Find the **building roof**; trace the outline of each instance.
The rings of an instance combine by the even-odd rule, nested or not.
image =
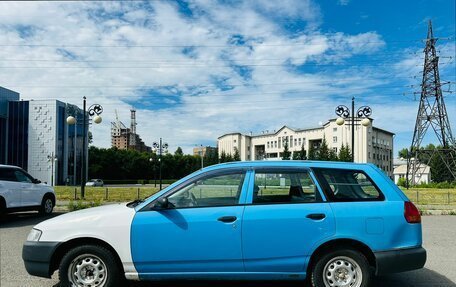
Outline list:
[[[393,174],[406,174],[407,172],[407,165],[405,164],[401,165],[400,165],[394,168]],[[428,165],[421,163],[419,167],[418,168],[417,172],[421,174],[429,174],[430,172],[430,168]]]
[[[295,128],[285,125],[284,125],[279,129],[277,131],[262,133],[261,134],[249,135],[243,134],[239,132],[235,132],[223,134],[222,136],[218,137],[218,139],[220,139],[226,136],[231,135],[242,135],[247,136],[252,138],[257,137],[276,135],[281,131],[286,128],[287,128],[295,132],[302,132],[315,130],[322,129],[332,121],[334,121],[337,119],[331,119],[326,122],[326,123],[319,127],[309,128]],[[391,135],[395,135],[394,133],[372,126],[373,128],[374,129]]]

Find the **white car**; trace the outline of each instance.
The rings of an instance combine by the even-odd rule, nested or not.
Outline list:
[[[103,180],[99,179],[93,179],[89,180],[86,184],[86,186],[101,187],[103,187],[104,183]]]
[[[0,215],[6,213],[21,211],[25,211],[36,210],[43,214],[51,214],[55,205],[56,199],[53,188],[47,185],[43,184],[38,180],[34,178],[22,169],[20,167],[7,165],[0,165]]]

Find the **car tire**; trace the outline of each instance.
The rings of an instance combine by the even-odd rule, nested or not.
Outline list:
[[[90,245],[83,245],[70,250],[66,254],[62,259],[59,268],[59,272],[60,286],[74,286],[113,287],[122,286],[124,279],[121,271],[114,255],[111,251],[102,246]],[[85,285],[80,282],[85,279]]]
[[[47,195],[43,197],[39,211],[41,215],[48,215],[52,214],[54,206],[55,206],[54,201],[51,196]]]
[[[372,275],[371,268],[365,256],[361,253],[357,251],[349,249],[337,249],[326,253],[319,257],[313,267],[311,273],[311,286],[316,287],[350,286],[351,287],[368,287],[370,283]],[[340,285],[341,283],[347,285]]]

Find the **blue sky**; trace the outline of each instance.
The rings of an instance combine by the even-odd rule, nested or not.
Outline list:
[[[395,151],[410,145],[418,104],[419,95],[413,94],[419,90],[423,43],[427,30],[427,21],[432,18],[436,37],[451,38],[438,41],[442,81],[453,82],[443,90],[456,90],[455,0],[418,1],[300,0],[269,1],[265,0],[236,1],[194,0],[195,1],[106,2],[0,2],[0,85],[18,91],[24,99],[54,98],[80,105],[82,96],[87,96],[90,103],[101,103],[104,109],[102,125],[92,127],[95,145],[110,147],[110,121],[114,121],[116,109],[123,123],[128,124],[130,107],[137,108],[138,131],[148,145],[162,136],[170,145],[171,152],[180,146],[188,153],[194,145],[215,145],[217,136],[234,131],[259,133],[264,130],[273,130],[285,125],[302,128],[314,127],[334,116],[334,108],[340,104],[349,105],[352,95],[356,98],[357,106],[370,105],[373,110],[374,125],[395,132]],[[447,94],[445,99],[453,130],[456,134],[456,94]]]

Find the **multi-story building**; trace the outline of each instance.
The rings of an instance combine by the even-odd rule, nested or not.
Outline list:
[[[1,133],[6,133],[6,144],[2,146],[0,152],[4,155],[2,163],[19,166],[26,170],[34,177],[44,182],[57,184],[74,183],[79,183],[81,178],[80,169],[82,153],[83,133],[82,123],[83,111],[76,106],[55,100],[41,100],[19,101],[19,97],[14,97],[0,104],[4,111],[6,102],[6,122],[5,129],[1,128]],[[69,115],[76,116],[77,124],[68,126],[66,119]]]
[[[284,126],[276,131],[270,132],[266,132],[256,135],[249,135],[238,133],[228,133],[218,138],[218,147],[219,157],[223,152],[233,155],[237,149],[242,160],[246,161],[251,160],[281,160],[284,148],[284,142],[288,142],[288,148],[291,153],[299,152],[303,147],[307,155],[309,152],[309,147],[312,146],[317,149],[321,144],[324,137],[330,149],[338,153],[343,144],[351,149],[351,126],[348,120],[343,126],[336,125],[336,119],[331,119],[320,127],[305,129],[297,129]],[[393,133],[373,126],[371,125],[367,127],[361,125],[360,120],[355,120],[355,135],[354,158],[355,162],[368,163],[374,163],[391,176],[393,172]]]
[[[19,93],[10,90],[2,87],[0,87],[0,164],[6,164],[7,140],[7,121],[8,101],[15,101],[19,100]]]
[[[198,156],[206,156],[206,154],[214,152],[217,152],[217,148],[216,147],[206,146],[202,146],[198,147],[194,147],[193,150],[193,155]]]
[[[117,147],[115,148],[123,150],[132,149],[141,152],[151,152],[151,147],[147,146],[141,138],[136,132],[136,121],[135,110],[132,110],[132,120],[131,127],[127,128],[118,118],[116,114],[116,122],[111,122],[111,143],[112,147]]]

